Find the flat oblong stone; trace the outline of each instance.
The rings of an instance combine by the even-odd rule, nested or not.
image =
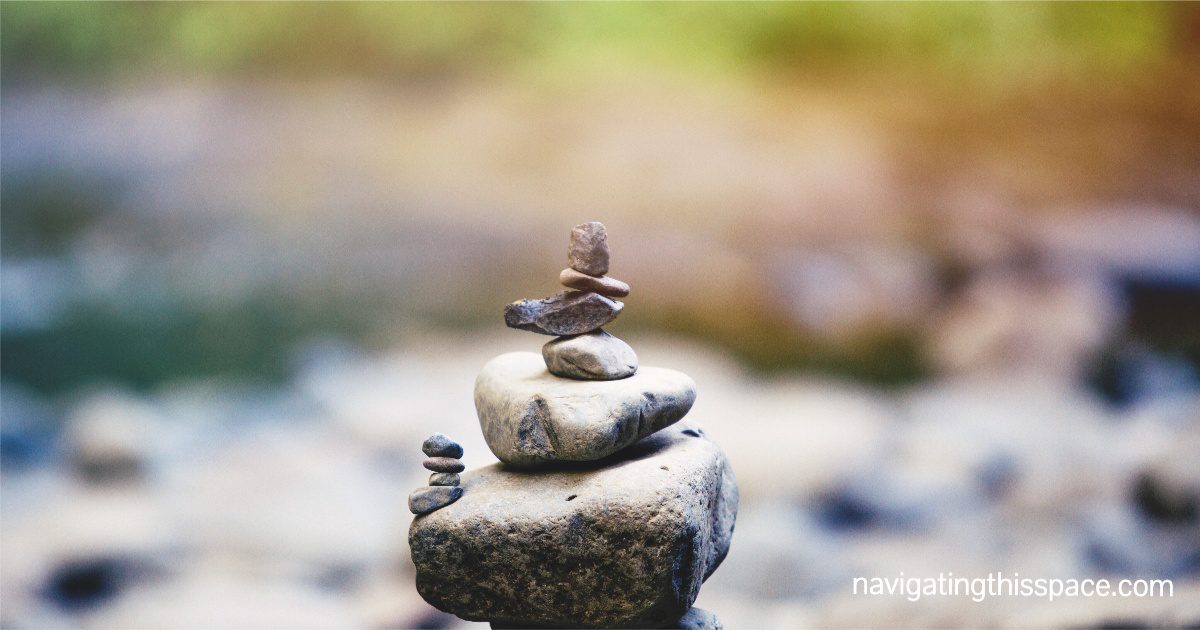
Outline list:
[[[606,228],[602,223],[593,221],[578,225],[573,228],[570,238],[568,252],[568,267],[588,275],[597,277],[605,275],[608,271],[610,254],[607,242]]]
[[[574,336],[560,337],[548,342],[543,346],[542,355],[548,370],[555,376],[585,380],[614,380],[628,377],[637,372],[638,360],[635,352],[626,342],[602,330],[592,332]]]
[[[457,486],[436,486],[419,488],[410,494],[408,500],[408,505],[411,512],[418,515],[428,514],[453,503],[463,496],[464,488]]]
[[[630,294],[630,286],[624,282],[607,276],[595,277],[587,275],[567,267],[560,272],[560,283],[569,288],[584,291],[589,291],[610,297],[624,297]]]
[[[565,291],[546,298],[521,300],[505,306],[505,323],[510,327],[548,335],[576,335],[598,329],[614,320],[620,314],[624,304],[593,292],[577,291]]]
[[[429,482],[429,486],[456,486],[460,485],[460,475],[457,473],[446,473],[436,472],[430,475]]]
[[[548,627],[663,628],[682,621],[702,586],[728,553],[738,507],[738,489],[731,466],[719,447],[696,430],[684,434],[687,423],[658,432],[600,463],[600,467],[562,466],[532,474],[498,464],[473,470],[463,477],[464,498],[450,506],[412,521],[409,540],[419,594],[433,606],[467,620],[492,622],[497,627]]]
[[[477,376],[474,393],[476,410],[486,442],[493,453],[503,462],[517,467],[531,467],[555,461],[587,461],[598,460],[678,421],[690,410],[696,395],[695,382],[685,374],[674,370],[643,366],[629,378],[603,381],[581,381],[557,377],[549,372],[542,357],[534,353],[516,352],[501,355],[488,362]]]
[[[461,458],[464,453],[462,446],[444,434],[440,433],[435,433],[425,440],[422,445],[422,450],[427,457],[444,457]]]
[[[436,472],[449,473],[461,473],[465,468],[464,464],[456,458],[444,457],[431,457],[424,460],[423,465],[426,469]]]

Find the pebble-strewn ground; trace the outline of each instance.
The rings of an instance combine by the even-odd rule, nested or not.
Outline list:
[[[1113,412],[1088,394],[1019,378],[945,380],[888,393],[844,382],[792,377],[761,381],[704,349],[663,339],[632,339],[645,364],[678,367],[696,377],[700,394],[692,415],[730,455],[744,497],[731,554],[702,592],[698,605],[718,612],[730,627],[951,625],[1094,626],[1110,623],[1181,624],[1200,620],[1200,467],[1200,395],[1182,392]],[[494,461],[480,435],[470,398],[475,371],[493,354],[531,345],[525,334],[437,339],[375,359],[326,350],[313,352],[286,386],[265,392],[200,381],[144,397],[102,388],[77,399],[64,432],[43,443],[31,434],[22,466],[8,452],[3,480],[4,627],[455,627],[464,625],[429,608],[416,594],[405,545],[407,492],[424,483],[419,442],[436,430],[462,441],[469,469]],[[862,598],[849,594],[852,576],[896,576],[983,575],[993,571],[1043,577],[1174,577],[1174,599],[1041,601],[1007,598],[976,604],[965,598]],[[6,419],[34,417],[39,411],[5,389]]]

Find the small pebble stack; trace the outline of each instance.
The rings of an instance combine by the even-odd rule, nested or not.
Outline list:
[[[544,345],[542,354],[549,371],[556,376],[584,380],[614,380],[629,377],[638,370],[637,355],[628,344],[601,329],[620,314],[624,304],[611,298],[628,296],[630,285],[606,275],[609,268],[609,251],[605,226],[598,221],[579,224],[572,230],[568,251],[568,267],[560,273],[559,280],[568,290],[546,298],[521,300],[508,305],[504,311],[507,326],[541,334],[556,335],[555,339]]]
[[[436,433],[423,441],[422,450],[428,457],[423,463],[424,467],[432,472],[428,486],[419,488],[411,493],[408,500],[410,511],[418,515],[429,513],[451,504],[462,496],[463,490],[460,486],[460,474],[465,468],[460,459],[464,452],[462,447],[447,436],[441,433]]]

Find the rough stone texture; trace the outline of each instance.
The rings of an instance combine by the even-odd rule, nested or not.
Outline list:
[[[613,321],[620,313],[625,304],[591,292],[565,291],[546,298],[521,300],[505,306],[505,321],[507,326],[546,335],[575,335],[595,330]]]
[[[605,275],[608,271],[609,265],[609,251],[605,226],[599,222],[588,222],[576,226],[572,231],[569,244],[568,257],[568,266],[582,273],[597,277]]]
[[[580,381],[558,377],[549,373],[541,355],[524,352],[501,354],[486,364],[477,377],[474,396],[477,413],[487,445],[501,461],[516,466],[529,467],[553,461],[589,461],[605,457],[656,431],[675,423],[688,412],[695,400],[695,382],[679,371],[653,367],[641,367],[635,375],[624,379],[607,381]]]
[[[430,457],[442,457],[461,458],[464,453],[462,446],[444,434],[440,433],[435,433],[424,441],[422,445],[422,450],[424,454]]]
[[[570,268],[566,268],[560,272],[560,283],[569,288],[584,291],[589,291],[611,297],[626,297],[630,292],[630,286],[625,282],[606,276],[596,277],[585,274]]]
[[[602,330],[598,330],[590,333],[554,339],[543,346],[542,355],[548,370],[556,376],[567,378],[590,380],[612,380],[625,378],[634,374],[638,367],[638,359],[633,349],[622,340]]]
[[[460,475],[457,473],[436,473],[430,474],[429,483],[430,486],[456,486],[460,485]]]
[[[698,608],[692,607],[681,618],[674,623],[665,627],[672,630],[722,630],[723,626],[718,618],[714,613]]]
[[[430,513],[453,503],[463,496],[464,490],[459,486],[436,486],[418,488],[409,495],[408,504],[411,512],[418,515]]]
[[[408,535],[420,595],[435,607],[468,620],[488,620],[500,627],[663,627],[675,622],[691,607],[703,581],[716,569],[728,551],[737,511],[738,492],[734,475],[722,450],[696,429],[685,425],[658,432],[616,455],[591,465],[561,464],[547,471],[525,472],[497,464],[464,475],[465,497],[446,509],[414,519]]]
[[[457,473],[462,472],[465,468],[464,464],[459,460],[455,458],[445,457],[431,457],[424,460],[423,465],[427,469],[435,472],[448,473]]]

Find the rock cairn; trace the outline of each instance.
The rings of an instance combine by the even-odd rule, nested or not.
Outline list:
[[[591,221],[573,229],[562,283],[572,290],[543,299],[514,302],[504,310],[507,325],[557,337],[543,346],[542,356],[524,351],[500,355],[485,364],[474,385],[476,410],[486,442],[501,462],[465,474],[461,486],[419,489],[409,501],[416,516],[408,534],[419,594],[435,607],[468,620],[491,622],[492,627],[615,627],[713,629],[722,627],[714,614],[691,607],[701,586],[728,553],[738,505],[738,488],[726,455],[694,423],[679,424],[695,402],[695,381],[679,371],[639,365],[631,347],[601,329],[620,313],[629,286],[607,276],[609,256],[604,225]],[[426,442],[427,463],[461,455],[430,447],[437,435]],[[426,492],[457,491],[452,498],[424,502]]]
[[[637,356],[628,344],[604,331],[601,327],[613,321],[623,309],[624,304],[611,298],[629,296],[629,284],[608,276],[610,254],[605,226],[597,221],[577,225],[572,231],[568,248],[568,267],[560,272],[559,281],[570,290],[545,298],[521,300],[508,305],[505,310],[505,322],[510,327],[558,337],[544,345],[542,353],[548,370],[555,376],[584,380],[613,380],[629,377],[638,370]]]
[[[432,472],[428,486],[419,488],[410,494],[408,501],[410,511],[417,515],[429,513],[453,503],[462,496],[464,490],[460,486],[460,474],[465,468],[460,459],[464,452],[461,446],[442,433],[436,433],[423,441],[422,450],[428,458],[423,463],[424,467]]]

